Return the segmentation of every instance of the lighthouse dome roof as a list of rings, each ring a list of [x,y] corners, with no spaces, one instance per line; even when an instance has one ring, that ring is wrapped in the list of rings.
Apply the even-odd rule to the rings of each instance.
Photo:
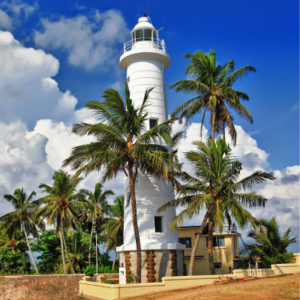
[[[153,29],[155,30],[154,26],[150,23],[151,21],[149,17],[142,17],[138,19],[138,24],[134,27],[133,31],[138,29],[141,28],[146,28]]]

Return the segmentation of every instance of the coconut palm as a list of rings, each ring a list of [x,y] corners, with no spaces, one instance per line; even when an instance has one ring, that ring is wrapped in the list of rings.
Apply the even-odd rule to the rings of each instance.
[[[260,224],[259,220],[253,217],[243,206],[251,207],[260,206],[264,207],[267,199],[260,195],[249,191],[253,186],[262,182],[275,179],[272,173],[257,171],[242,180],[238,181],[243,165],[232,156],[232,151],[225,141],[219,138],[216,142],[211,139],[206,143],[194,140],[193,144],[197,147],[197,151],[190,151],[184,154],[186,158],[192,166],[196,176],[194,177],[184,172],[176,175],[186,184],[184,185],[186,196],[171,201],[161,206],[158,211],[160,211],[172,206],[182,206],[186,208],[176,217],[172,224],[172,230],[177,224],[182,224],[185,220],[190,219],[199,214],[202,209],[206,211],[203,221],[198,233],[192,250],[189,271],[189,275],[193,275],[195,253],[202,233],[207,221],[209,234],[208,241],[208,245],[209,265],[211,274],[214,273],[213,265],[212,246],[214,223],[218,228],[221,233],[223,229],[223,223],[226,218],[230,220],[234,219],[241,228],[242,228],[250,222],[253,226]],[[241,192],[246,189],[248,192]]]
[[[39,233],[37,228],[44,229],[45,225],[41,218],[35,218],[35,215],[39,207],[38,204],[33,201],[33,197],[37,194],[34,190],[28,197],[23,189],[16,189],[13,195],[5,194],[3,198],[11,204],[15,210],[0,217],[0,222],[2,222],[0,229],[5,229],[3,234],[9,234],[7,235],[12,236],[16,230],[23,230],[25,236],[28,249],[36,272],[38,273],[38,270],[31,249],[28,237],[28,234],[30,234],[34,237],[39,237]]]
[[[89,252],[89,264],[91,264],[91,254],[92,242],[93,232],[95,221],[96,220],[103,217],[103,215],[108,213],[109,207],[107,200],[108,197],[114,195],[114,193],[112,190],[108,190],[102,191],[102,187],[104,187],[99,183],[98,182],[95,186],[94,192],[84,189],[81,190],[81,193],[85,195],[88,202],[89,202],[85,213],[86,213],[86,218],[85,222],[90,223],[91,223],[90,237]]]
[[[232,88],[232,85],[239,79],[246,76],[250,72],[257,72],[252,66],[245,66],[235,70],[235,63],[232,59],[224,65],[216,65],[216,53],[212,49],[208,54],[198,51],[193,54],[187,54],[183,57],[190,59],[191,63],[187,66],[185,74],[190,78],[176,82],[169,88],[175,88],[175,92],[182,92],[196,95],[192,99],[187,101],[174,110],[172,116],[179,115],[181,122],[184,117],[188,121],[196,114],[203,112],[201,124],[200,136],[202,137],[202,129],[206,111],[210,111],[211,115],[210,119],[211,129],[211,138],[214,139],[215,133],[223,132],[223,139],[225,139],[225,127],[228,126],[230,136],[235,146],[236,143],[236,131],[233,122],[233,118],[230,112],[230,108],[247,120],[253,122],[251,114],[240,102],[240,100],[249,100],[248,95]]]
[[[123,244],[124,222],[124,196],[120,196],[116,198],[115,198],[113,207],[112,205],[111,208],[111,214],[110,212],[111,217],[107,219],[105,226],[104,235],[106,237],[106,241],[107,251],[114,249],[115,253],[112,268],[113,271],[114,269],[117,254],[116,249],[116,247],[120,246]]]
[[[74,269],[69,256],[65,237],[64,233],[67,228],[81,229],[81,224],[78,217],[78,212],[85,209],[86,202],[84,196],[81,192],[76,192],[76,188],[83,178],[74,178],[66,172],[60,170],[55,172],[52,178],[53,180],[53,187],[46,184],[40,184],[39,188],[43,189],[42,193],[47,193],[46,196],[38,200],[40,204],[46,204],[36,214],[37,218],[41,216],[47,219],[48,224],[52,224],[55,226],[56,234],[60,233],[62,258],[65,273],[66,275],[66,266],[63,251],[65,251],[70,266],[73,274],[76,273]]]
[[[23,230],[13,230],[10,236],[9,234],[4,235],[0,230],[0,257],[2,256],[3,262],[1,259],[1,265],[3,272],[5,271],[4,264],[8,267],[8,271],[12,267],[14,271],[22,269],[23,273],[26,269],[30,270],[30,263],[29,256],[27,252],[28,248]],[[20,267],[20,260],[22,263],[22,267]]]
[[[87,248],[87,244],[82,240],[82,236],[81,232],[76,231],[78,232],[74,232],[70,233],[69,237],[67,240],[69,251],[68,251],[72,264],[68,263],[66,265],[68,274],[69,272],[70,274],[73,265],[75,271],[81,273],[83,267],[87,266],[88,264],[89,249]],[[57,267],[58,272],[61,274],[64,272],[64,267],[62,261],[62,256],[60,256],[59,259],[61,262]]]
[[[245,243],[244,247],[241,251],[241,254],[248,254],[250,261],[254,261],[254,257],[259,257],[261,261],[262,266],[266,268],[270,268],[272,263],[287,263],[285,254],[287,254],[287,248],[291,242],[294,242],[295,238],[290,238],[291,227],[282,235],[280,233],[279,227],[277,222],[274,216],[269,220],[261,219],[260,221],[265,229],[259,231],[255,228],[249,231],[247,237],[252,239],[254,241],[251,243]]]
[[[103,183],[123,172],[129,178],[130,193],[129,198],[131,202],[133,225],[137,250],[137,282],[141,282],[141,249],[137,218],[135,187],[138,171],[144,172],[157,178],[158,180],[163,179],[170,182],[179,189],[180,185],[175,178],[171,175],[170,171],[179,169],[180,165],[178,164],[176,155],[168,152],[167,144],[172,142],[170,135],[171,130],[170,125],[176,120],[173,118],[157,125],[149,130],[146,130],[146,122],[149,122],[148,115],[146,110],[149,105],[149,94],[153,89],[147,89],[139,107],[133,105],[127,83],[125,83],[125,102],[116,90],[112,89],[105,90],[103,94],[104,101],[102,103],[95,101],[85,104],[87,108],[93,111],[98,120],[96,124],[81,123],[73,125],[73,132],[78,135],[82,136],[87,135],[93,135],[96,139],[94,142],[73,148],[72,152],[70,157],[64,161],[64,166],[72,165],[73,170],[77,170],[76,176],[82,173],[86,175],[93,171],[98,171],[103,170],[102,184]]]

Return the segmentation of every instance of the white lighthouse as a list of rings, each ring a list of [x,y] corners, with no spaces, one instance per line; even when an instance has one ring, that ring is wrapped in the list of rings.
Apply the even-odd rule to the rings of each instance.
[[[151,282],[160,281],[163,276],[170,276],[183,275],[183,250],[185,246],[178,243],[178,235],[177,230],[170,232],[169,227],[175,215],[175,207],[158,214],[157,209],[163,204],[174,199],[172,187],[162,180],[158,180],[146,174],[139,173],[136,189],[137,214],[142,253],[142,282]],[[170,64],[170,58],[167,52],[164,40],[159,39],[158,31],[153,26],[149,17],[144,16],[138,19],[138,23],[131,32],[132,39],[124,45],[124,52],[120,59],[120,66],[127,71],[127,81],[129,86],[131,98],[136,106],[141,105],[146,89],[154,87],[150,95],[150,105],[148,109],[149,120],[147,125],[148,129],[168,119],[164,71]],[[127,206],[125,201],[124,240],[124,244],[118,248],[120,267],[120,283],[124,283],[129,273],[136,274],[136,246],[132,220],[131,204]],[[128,180],[125,180],[125,197],[129,189]]]

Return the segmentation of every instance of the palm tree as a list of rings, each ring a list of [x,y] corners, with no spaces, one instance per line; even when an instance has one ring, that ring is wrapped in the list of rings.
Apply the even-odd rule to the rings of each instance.
[[[67,228],[81,229],[81,224],[78,218],[78,213],[85,209],[86,202],[84,196],[81,192],[76,193],[76,188],[83,178],[74,178],[66,172],[60,170],[55,172],[52,178],[53,180],[53,187],[46,184],[40,184],[39,188],[43,189],[42,193],[48,193],[45,197],[38,199],[39,203],[46,205],[37,212],[36,216],[38,217],[42,216],[47,219],[48,224],[52,224],[55,226],[56,234],[60,233],[62,258],[65,274],[67,273],[63,251],[65,250],[67,258],[73,274],[75,273],[71,260],[68,253],[68,250],[64,233]]]
[[[76,177],[83,172],[86,175],[93,171],[98,171],[103,170],[102,184],[103,183],[123,172],[129,179],[130,192],[129,199],[131,200],[133,224],[137,250],[137,282],[141,282],[141,249],[137,218],[135,187],[138,171],[144,172],[157,178],[158,180],[163,179],[170,182],[179,189],[181,187],[178,181],[171,175],[170,171],[179,169],[180,165],[178,164],[176,155],[168,152],[167,144],[172,142],[170,135],[171,125],[176,120],[173,118],[157,125],[149,130],[146,130],[146,122],[149,122],[146,109],[149,104],[149,94],[153,88],[146,90],[140,107],[135,107],[131,99],[128,84],[125,82],[125,102],[116,90],[112,89],[105,90],[103,94],[104,101],[102,103],[95,101],[85,104],[87,108],[92,110],[100,122],[96,124],[81,123],[73,125],[73,132],[79,136],[90,135],[95,136],[96,141],[89,144],[83,145],[73,148],[71,156],[65,160],[63,166],[71,165],[73,170],[77,170]]]
[[[184,185],[186,196],[171,201],[159,208],[160,211],[172,206],[184,206],[185,208],[176,218],[172,224],[172,229],[176,226],[177,222],[181,225],[186,219],[190,219],[199,214],[201,209],[205,209],[206,212],[194,244],[191,255],[189,275],[193,275],[194,263],[196,250],[202,233],[207,221],[209,234],[208,241],[208,250],[210,273],[214,273],[212,250],[213,230],[215,223],[221,233],[223,229],[223,223],[226,218],[231,223],[231,219],[235,219],[238,225],[242,228],[250,222],[254,226],[261,223],[249,213],[243,206],[253,207],[258,206],[264,206],[267,200],[266,198],[253,192],[248,192],[255,184],[261,183],[268,179],[273,180],[275,179],[272,173],[257,171],[242,180],[238,181],[242,168],[242,164],[233,158],[231,149],[224,140],[219,138],[216,142],[210,138],[206,145],[204,142],[194,141],[193,144],[197,147],[197,151],[190,151],[184,154],[192,166],[196,176],[194,177],[186,173],[177,174],[185,184]],[[241,192],[243,190],[247,190],[247,192]]]
[[[259,231],[255,228],[249,231],[247,237],[253,239],[253,243],[245,243],[244,247],[241,251],[241,254],[245,254],[249,255],[249,260],[253,262],[255,257],[259,257],[261,259],[261,263],[263,267],[267,268],[271,267],[271,263],[287,263],[289,262],[284,260],[286,259],[285,254],[287,254],[287,248],[291,242],[294,242],[295,238],[290,238],[291,227],[282,235],[280,233],[279,227],[274,215],[271,220],[267,220],[263,219],[260,220],[265,230],[261,230]]]
[[[89,264],[91,264],[91,253],[92,243],[93,231],[95,223],[95,220],[102,218],[105,213],[107,214],[109,209],[109,206],[107,200],[108,197],[114,195],[114,192],[111,190],[106,190],[102,192],[102,188],[103,186],[99,183],[95,184],[95,188],[94,192],[84,189],[80,190],[82,194],[86,195],[87,199],[88,203],[89,202],[86,213],[86,218],[85,222],[90,223],[91,223],[90,239],[89,250]]]
[[[179,115],[181,120],[186,117],[186,122],[192,118],[197,113],[203,112],[201,124],[200,136],[202,137],[202,131],[205,114],[207,110],[211,112],[210,122],[211,126],[211,138],[214,139],[215,133],[223,132],[223,139],[225,139],[225,126],[228,126],[231,139],[236,145],[236,131],[233,122],[233,118],[229,110],[232,109],[244,118],[252,123],[253,121],[251,114],[240,102],[240,100],[249,100],[248,95],[242,92],[234,90],[231,86],[238,80],[245,76],[250,72],[257,72],[252,66],[245,66],[235,70],[235,63],[232,59],[224,65],[216,65],[216,53],[212,49],[208,54],[198,51],[193,54],[187,54],[183,57],[190,59],[191,63],[187,66],[185,74],[191,78],[178,81],[169,87],[174,88],[176,92],[182,92],[196,95],[192,99],[187,101],[174,110],[172,116]]]
[[[4,234],[8,234],[10,236],[17,230],[21,230],[22,227],[25,236],[28,249],[36,272],[38,273],[38,270],[31,249],[28,237],[28,233],[35,237],[39,237],[39,233],[37,227],[41,229],[45,229],[45,224],[41,218],[35,218],[35,215],[39,207],[38,204],[33,201],[33,197],[37,194],[34,190],[27,198],[27,195],[23,189],[16,189],[13,195],[5,194],[4,199],[11,203],[15,210],[0,217],[0,222],[2,222],[0,229],[5,229]]]
[[[29,256],[26,251],[28,250],[28,246],[25,239],[25,235],[23,231],[24,230],[14,230],[11,235],[5,235],[0,231],[1,234],[0,239],[0,254],[4,254],[5,255],[3,256],[9,257],[9,255],[10,251],[13,255],[13,262],[8,259],[6,261],[6,265],[10,268],[16,260],[16,257],[18,262],[19,258],[22,262],[22,271],[24,272],[28,263],[30,267],[30,265]],[[1,261],[2,270],[5,271],[3,261]],[[19,266],[19,261],[18,264]]]
[[[83,267],[84,267],[88,265],[87,257],[88,259],[89,253],[89,249],[87,248],[87,244],[83,242],[81,232],[72,232],[69,237],[67,241],[69,248],[69,254],[72,264],[68,263],[66,265],[68,273],[70,273],[72,266],[74,267],[75,271],[81,273]],[[64,269],[63,263],[61,263],[57,268],[60,274],[62,274]],[[60,258],[62,262],[62,256],[58,257]]]
[[[112,270],[114,270],[117,253],[116,251],[116,247],[120,246],[123,244],[124,222],[124,196],[120,196],[116,198],[115,198],[113,207],[112,205],[111,208],[111,218],[108,218],[105,225],[105,229],[103,234],[107,237],[106,238],[107,251],[114,249],[115,253],[112,268]]]

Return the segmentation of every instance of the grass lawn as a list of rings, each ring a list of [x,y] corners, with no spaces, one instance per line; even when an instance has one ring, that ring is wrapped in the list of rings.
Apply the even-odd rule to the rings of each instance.
[[[299,275],[287,275],[273,278],[266,278],[242,282],[227,283],[220,285],[213,285],[190,289],[183,291],[178,291],[141,296],[126,298],[126,300],[203,300],[207,299],[218,300],[256,300],[265,299],[269,300],[284,299],[299,299]]]

